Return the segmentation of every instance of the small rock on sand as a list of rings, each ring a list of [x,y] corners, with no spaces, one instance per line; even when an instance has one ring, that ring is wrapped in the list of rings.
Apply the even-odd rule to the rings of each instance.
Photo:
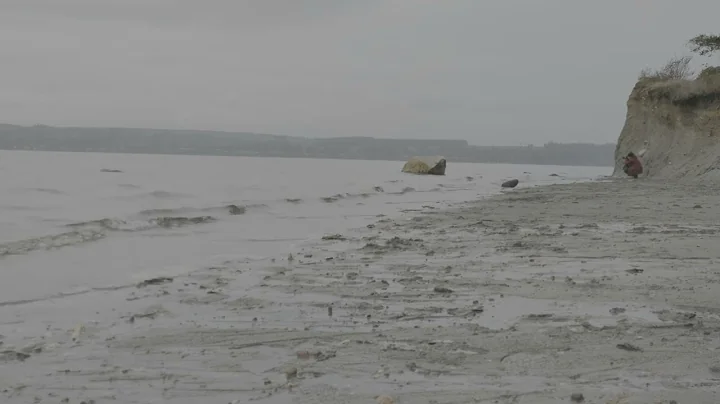
[[[445,287],[437,286],[434,289],[435,294],[436,293],[447,294],[453,293],[453,290]]]
[[[575,393],[571,395],[571,401],[574,402],[583,402],[584,400],[584,395],[580,393]]]
[[[297,378],[298,374],[298,369],[294,367],[290,368],[285,371],[285,374],[287,381]]]
[[[503,188],[512,188],[516,187],[519,183],[519,180],[515,179],[514,179],[502,183],[501,186]]]
[[[376,403],[379,404],[395,404],[395,401],[390,397],[386,395],[381,395],[376,398]]]
[[[627,343],[622,343],[615,346],[619,349],[620,349],[633,352],[640,352],[643,350],[642,349],[634,345]]]

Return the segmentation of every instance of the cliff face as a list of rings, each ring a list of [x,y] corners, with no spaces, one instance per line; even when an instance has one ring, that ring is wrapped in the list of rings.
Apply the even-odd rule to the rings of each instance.
[[[641,157],[645,170],[643,176],[681,180],[703,179],[714,178],[720,181],[720,77],[715,75],[695,80],[663,80],[643,79],[636,84],[628,100],[626,121],[618,141],[615,154],[614,176],[625,176],[622,170],[623,158],[630,151],[637,153],[646,148],[645,154]]]

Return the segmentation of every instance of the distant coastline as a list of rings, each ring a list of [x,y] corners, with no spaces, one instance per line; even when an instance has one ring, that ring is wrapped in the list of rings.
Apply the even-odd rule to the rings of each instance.
[[[54,127],[42,125],[26,126],[0,124],[0,150],[127,153],[229,156],[346,159],[381,160],[405,160],[413,156],[424,155],[443,155],[450,162],[462,162],[586,166],[613,166],[616,145],[612,143],[602,144],[576,143],[567,144],[549,143],[542,146],[474,146],[463,140],[439,139],[387,139],[367,137],[323,138],[309,138],[240,132],[222,132],[216,131],[116,128]]]

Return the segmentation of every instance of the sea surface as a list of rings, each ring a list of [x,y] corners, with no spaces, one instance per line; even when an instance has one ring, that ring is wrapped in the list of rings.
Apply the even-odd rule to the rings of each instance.
[[[461,202],[476,200],[500,192],[502,181],[518,178],[522,187],[590,180],[612,173],[611,167],[584,167],[449,163],[446,176],[422,176],[400,173],[403,162],[197,156],[0,151],[0,306],[99,289],[129,285],[151,277],[177,275],[231,261],[253,262],[273,257],[286,257],[305,242],[374,223],[383,215],[401,219],[420,210],[439,209]]]

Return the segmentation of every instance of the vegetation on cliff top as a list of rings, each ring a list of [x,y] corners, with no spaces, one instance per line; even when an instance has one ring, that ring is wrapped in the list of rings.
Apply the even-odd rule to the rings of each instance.
[[[672,57],[665,65],[658,69],[643,69],[640,73],[636,90],[640,90],[641,95],[660,100],[668,100],[679,106],[696,106],[702,104],[714,104],[720,101],[720,66],[707,66],[698,73],[691,66],[692,56]],[[720,35],[700,35],[691,39],[688,44],[692,52],[702,56],[710,56],[715,52],[720,50]]]

